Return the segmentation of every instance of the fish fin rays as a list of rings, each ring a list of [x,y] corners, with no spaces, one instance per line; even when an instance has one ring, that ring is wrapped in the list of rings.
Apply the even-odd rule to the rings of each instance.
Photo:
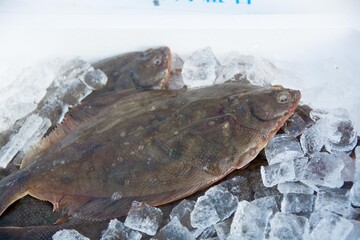
[[[121,197],[119,194],[118,198],[85,196],[56,193],[48,193],[34,192],[29,194],[41,200],[46,200],[52,202],[54,206],[54,210],[60,210],[76,218],[87,220],[94,220],[98,221],[107,220],[127,215],[132,205],[133,201],[143,202],[153,206],[159,206],[176,200],[189,195],[199,189],[197,185],[189,188],[180,190],[181,191],[175,190],[158,194],[142,196],[131,196]]]
[[[30,149],[23,159],[20,167],[21,169],[27,166],[37,159],[40,159],[37,156],[45,152],[54,145],[62,140],[71,133],[77,130],[80,125],[91,120],[95,116],[108,106],[119,100],[121,98],[132,94],[134,93],[133,89],[128,91],[126,91],[115,93],[107,93],[85,102],[81,104],[76,106],[67,113],[62,123],[56,126],[54,130],[50,132],[50,134],[42,139]]]

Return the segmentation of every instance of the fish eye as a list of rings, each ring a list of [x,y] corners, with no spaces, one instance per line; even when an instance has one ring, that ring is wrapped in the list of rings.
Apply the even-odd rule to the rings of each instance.
[[[161,58],[155,58],[153,62],[155,65],[160,65],[162,62]]]
[[[277,95],[277,99],[278,103],[284,104],[289,102],[290,98],[290,97],[289,93],[285,92],[282,92]]]

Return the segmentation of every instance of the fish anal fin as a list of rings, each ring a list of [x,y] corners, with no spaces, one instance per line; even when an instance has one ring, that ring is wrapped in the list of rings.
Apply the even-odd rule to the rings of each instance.
[[[100,197],[76,195],[72,195],[61,193],[39,192],[30,192],[30,195],[38,199],[50,201],[54,206],[54,210],[62,210],[63,212],[80,219],[89,220],[96,220],[98,221],[111,219],[127,215],[132,205],[133,201],[136,201],[146,203],[152,206],[157,206],[165,204],[187,196],[199,190],[199,186],[194,186],[186,189],[174,190],[158,194],[138,196],[126,196],[122,197],[119,195],[115,195],[118,197]]]

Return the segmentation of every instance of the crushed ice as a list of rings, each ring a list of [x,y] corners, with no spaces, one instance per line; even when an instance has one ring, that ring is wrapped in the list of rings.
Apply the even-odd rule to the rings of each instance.
[[[265,154],[269,165],[261,167],[261,171],[247,176],[236,176],[212,187],[194,201],[185,199],[172,209],[170,216],[164,223],[162,211],[145,203],[134,202],[132,207],[125,221],[112,220],[107,230],[103,232],[102,239],[140,239],[145,235],[152,236],[152,239],[281,239],[337,239],[351,240],[360,238],[360,222],[358,217],[360,213],[360,147],[354,149],[358,143],[358,133],[349,113],[342,109],[315,109],[310,112],[311,118],[307,119],[303,111],[296,111],[288,125],[283,127],[284,134],[279,134],[273,138],[265,149]],[[55,119],[50,117],[50,113],[60,109],[60,111],[76,104],[92,90],[99,88],[105,83],[106,77],[102,72],[94,69],[87,63],[78,59],[71,62],[53,64],[53,72],[49,74],[28,69],[19,75],[17,83],[0,98],[2,107],[6,110],[0,116],[1,145],[0,154],[0,166],[4,167],[16,154],[29,148],[29,141],[36,142],[52,124],[61,120],[61,113]],[[236,54],[229,55],[221,65],[209,47],[193,53],[185,62],[176,55],[172,71],[174,85],[169,87],[175,89],[181,88],[186,84],[189,88],[222,83],[229,80],[233,81],[267,86],[275,80],[279,70],[271,63],[264,59]],[[74,230],[62,230],[54,235],[52,239],[87,239]],[[28,84],[34,84],[26,94]],[[45,96],[41,104],[39,96]],[[20,125],[14,122],[20,118]],[[13,129],[4,134],[5,129]],[[47,95],[44,90],[49,86]]]

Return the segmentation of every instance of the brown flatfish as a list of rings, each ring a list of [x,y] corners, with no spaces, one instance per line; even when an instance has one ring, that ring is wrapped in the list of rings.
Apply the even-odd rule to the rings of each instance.
[[[64,123],[42,141],[43,147],[26,157],[19,172],[5,178],[0,183],[0,214],[15,201],[26,195],[51,202],[56,210],[60,209],[73,216],[86,219],[99,220],[110,219],[127,214],[132,202],[136,200],[156,206],[168,203],[187,196],[216,182],[235,170],[246,166],[259,152],[295,110],[300,100],[300,92],[277,86],[266,88],[258,86],[235,84],[224,84],[189,90],[162,90],[135,92],[115,101],[118,93],[108,94],[92,99],[91,104],[74,109]]]

